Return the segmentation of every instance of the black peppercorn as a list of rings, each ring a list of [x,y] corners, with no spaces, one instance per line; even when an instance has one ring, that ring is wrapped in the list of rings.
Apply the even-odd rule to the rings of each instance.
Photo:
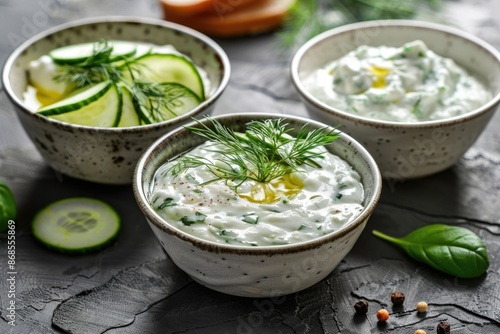
[[[354,307],[356,314],[364,315],[367,314],[368,310],[368,302],[364,300],[359,300],[354,306]]]
[[[396,291],[391,294],[391,299],[392,303],[396,306],[399,306],[403,304],[405,299],[405,295],[401,292],[400,291]]]
[[[450,334],[450,324],[444,321],[440,322],[439,323],[437,326],[437,334]]]

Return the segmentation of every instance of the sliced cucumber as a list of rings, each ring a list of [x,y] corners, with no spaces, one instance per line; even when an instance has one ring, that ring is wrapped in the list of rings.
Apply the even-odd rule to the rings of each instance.
[[[119,122],[117,126],[120,127],[125,127],[136,126],[141,125],[139,116],[134,107],[131,94],[129,90],[125,87],[121,87],[122,97],[122,108],[121,117]]]
[[[110,206],[102,201],[90,198],[78,197],[60,200],[50,204],[37,213],[32,223],[32,231],[35,238],[44,245],[52,249],[65,253],[85,253],[98,250],[109,244],[117,238],[121,225],[120,217],[116,211]]]
[[[80,89],[76,92],[68,97],[58,102],[44,107],[38,110],[39,113],[46,116],[50,116],[60,114],[77,110],[99,99],[110,89],[112,85],[112,81],[105,81],[107,82],[102,82],[85,89]]]
[[[180,84],[174,83],[163,83],[158,85],[164,93],[160,103],[154,100],[141,101],[136,98],[133,99],[135,109],[142,121],[146,124],[150,124],[167,120],[183,114],[197,107],[201,102],[198,96],[188,88]]]
[[[42,114],[61,121],[74,124],[98,127],[112,127],[117,126],[120,121],[122,110],[122,102],[121,93],[115,84],[109,82],[104,83],[100,83],[91,87],[87,90],[55,104],[44,108],[39,111]],[[100,86],[105,87],[102,89],[96,89],[95,86]]]
[[[140,74],[148,81],[161,83],[164,82],[171,82],[180,84],[188,88],[198,96],[200,100],[205,100],[205,95],[204,88],[202,79],[198,71],[193,63],[185,57],[173,54],[148,54],[137,59],[137,62],[144,65]]]
[[[58,64],[74,64],[82,62],[94,55],[96,48],[98,48],[100,42],[93,42],[91,43],[84,43],[65,46],[53,50],[49,52],[49,56]],[[136,51],[136,44],[131,42],[117,41],[107,41],[108,45],[112,47],[112,50],[109,61],[113,61],[134,55]]]

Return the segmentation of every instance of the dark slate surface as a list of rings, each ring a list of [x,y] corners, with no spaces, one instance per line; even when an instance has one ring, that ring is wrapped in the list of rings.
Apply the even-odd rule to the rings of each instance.
[[[130,187],[103,186],[71,179],[55,173],[44,163],[23,131],[4,92],[0,89],[0,177],[12,188],[18,203],[16,263],[16,328],[6,322],[8,299],[6,238],[0,238],[0,333],[252,333],[413,333],[418,327],[433,333],[438,322],[444,320],[452,324],[452,333],[500,333],[500,216],[498,194],[500,189],[499,113],[479,139],[454,168],[427,178],[390,185],[385,183],[381,201],[364,232],[352,251],[328,278],[308,290],[276,299],[256,299],[228,296],[207,289],[192,281],[169,260],[154,237],[135,203]],[[231,58],[233,72],[230,84],[216,108],[216,114],[235,112],[271,112],[307,116],[289,81],[288,66],[290,55],[278,49],[273,35],[218,41]],[[54,253],[36,244],[30,232],[29,223],[36,212],[51,201],[69,196],[90,196],[102,199],[116,207],[123,219],[123,230],[116,244],[97,254],[81,256],[70,256]],[[371,236],[371,230],[376,229],[396,235],[403,235],[416,228],[435,222],[464,226],[478,233],[486,242],[492,264],[486,276],[474,280],[457,279],[435,271],[411,260],[399,249]],[[15,45],[33,33],[74,18],[111,14],[132,14],[160,18],[157,2],[152,0],[58,0],[0,0],[0,60],[2,64]],[[448,1],[440,18],[471,32],[500,48],[500,21],[496,15],[500,9],[500,2],[493,0]],[[353,305],[360,297],[371,301],[368,317],[354,316]],[[402,308],[393,308],[389,296],[394,289],[406,293],[406,302]],[[391,314],[390,322],[382,325],[377,322],[374,314],[379,307],[387,307]],[[415,306],[420,299],[429,302],[429,310],[425,315],[417,314]]]

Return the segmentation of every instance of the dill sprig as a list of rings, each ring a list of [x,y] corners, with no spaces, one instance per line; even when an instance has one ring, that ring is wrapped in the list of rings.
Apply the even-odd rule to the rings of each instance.
[[[236,188],[247,180],[252,180],[265,183],[287,174],[297,171],[301,165],[308,164],[318,168],[322,167],[315,160],[321,158],[325,151],[318,148],[331,143],[340,136],[334,128],[325,128],[309,130],[304,125],[294,138],[288,134],[291,130],[283,119],[272,119],[261,121],[252,121],[247,124],[247,129],[245,133],[237,133],[210,117],[205,117],[210,121],[209,125],[197,120],[199,127],[188,127],[189,130],[203,137],[213,144],[209,148],[214,152],[221,154],[221,158],[213,161],[201,156],[186,154],[177,159],[167,171],[176,176],[187,169],[205,166],[214,176],[213,182],[219,180],[226,180],[226,184]]]
[[[137,59],[130,57],[120,57],[112,56],[113,46],[106,39],[95,43],[92,53],[89,57],[78,63],[60,65],[60,69],[57,75],[53,79],[57,81],[63,81],[73,83],[78,88],[109,80],[119,85],[127,87],[131,94],[134,101],[138,104],[138,108],[143,108],[147,110],[149,118],[142,119],[147,123],[151,121],[158,122],[177,116],[173,109],[183,103],[182,98],[189,97],[195,99],[199,99],[192,91],[185,87],[175,83],[161,83],[145,81],[141,73],[150,70],[145,65],[137,62]],[[128,78],[123,74],[128,74]]]
[[[116,59],[111,59],[113,48],[107,41],[101,41],[94,44],[94,47],[91,56],[78,63],[61,65],[60,71],[53,79],[57,81],[68,82],[74,83],[78,88],[108,80],[115,82],[123,81],[122,69],[115,63]]]
[[[189,97],[195,99],[199,98],[190,90],[180,85],[173,83],[160,83],[150,82],[134,81],[130,87],[131,94],[139,104],[141,106],[149,111],[149,115],[154,121],[159,121],[173,117],[178,116],[174,111],[179,105],[183,103],[182,98]]]
[[[283,30],[278,35],[283,46],[288,47],[295,47],[300,45],[309,39],[322,32],[345,24],[371,20],[392,19],[409,19],[425,12],[425,10],[430,8],[435,12],[441,5],[442,0],[297,0],[291,9],[285,22]]]

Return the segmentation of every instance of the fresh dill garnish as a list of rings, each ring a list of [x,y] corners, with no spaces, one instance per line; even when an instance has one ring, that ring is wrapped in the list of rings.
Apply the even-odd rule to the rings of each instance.
[[[206,117],[210,124],[208,125],[200,121],[196,120],[199,126],[188,127],[189,130],[205,138],[211,143],[209,150],[221,154],[221,158],[213,161],[201,156],[186,154],[174,161],[168,171],[175,176],[188,169],[204,166],[214,175],[214,179],[207,183],[225,179],[226,184],[236,189],[244,182],[250,180],[265,183],[298,170],[300,165],[308,164],[320,169],[320,165],[314,160],[321,159],[325,151],[318,148],[331,143],[339,137],[339,133],[333,128],[322,128],[309,131],[307,126],[303,126],[294,138],[288,134],[291,130],[283,119],[271,119],[260,121],[252,121],[248,123],[246,133],[236,133],[213,118]]]
[[[69,82],[75,84],[76,89],[105,81],[111,81],[118,85],[127,87],[131,94],[137,109],[143,108],[147,111],[147,117],[139,114],[144,123],[159,122],[179,115],[173,110],[185,103],[183,99],[190,98],[199,103],[199,97],[186,87],[176,83],[160,83],[145,80],[142,74],[150,69],[132,56],[113,57],[113,44],[106,40],[94,43],[92,54],[80,62],[61,65],[57,75],[53,79],[60,82]]]
[[[416,17],[418,15],[432,15],[441,6],[442,0],[298,0],[292,7],[285,22],[283,30],[278,33],[282,45],[286,47],[295,47],[302,44],[309,39],[322,32],[343,25],[363,21],[387,19],[407,19]],[[432,9],[430,12],[428,8]]]
[[[60,82],[70,82],[75,84],[77,88],[79,88],[96,83],[109,80],[116,82],[123,80],[122,68],[116,64],[116,58],[112,59],[111,57],[113,49],[109,42],[104,40],[94,44],[92,54],[87,58],[80,62],[71,64],[60,65],[60,71],[53,79]]]
[[[161,83],[151,82],[135,81],[130,85],[130,90],[132,95],[140,106],[148,110],[148,119],[150,118],[156,122],[174,117],[179,115],[174,111],[180,104],[184,103],[181,99],[188,97],[197,100],[199,99],[192,91],[181,85],[173,83]]]

